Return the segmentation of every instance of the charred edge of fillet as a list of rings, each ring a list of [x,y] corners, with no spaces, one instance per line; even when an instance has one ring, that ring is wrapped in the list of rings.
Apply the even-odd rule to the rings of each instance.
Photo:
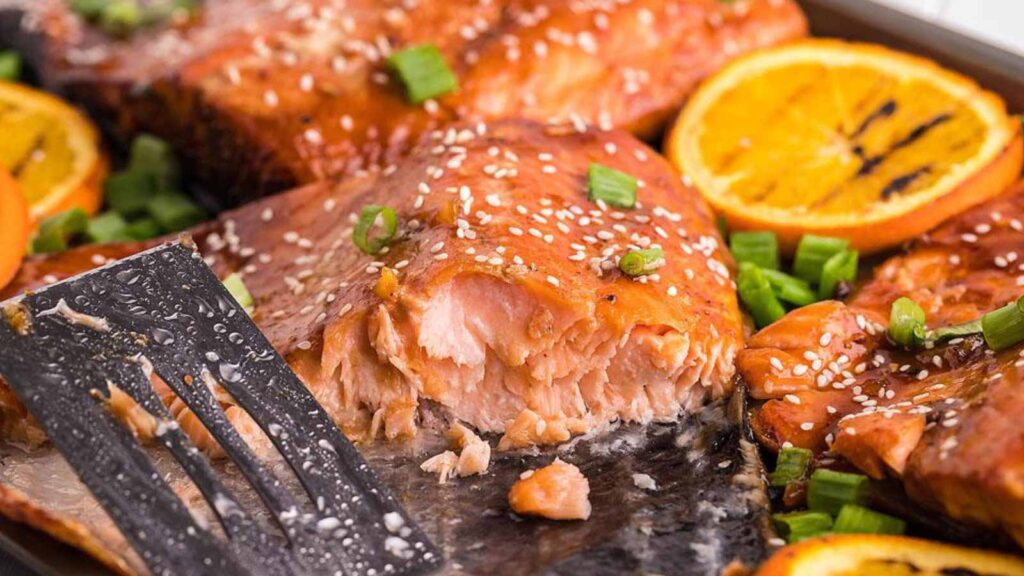
[[[1020,547],[1004,534],[987,528],[971,525],[954,519],[943,513],[936,513],[936,509],[911,500],[900,482],[892,478],[882,481],[872,481],[870,506],[875,509],[905,519],[915,534],[935,539],[958,543],[967,546],[973,546],[1019,553]]]

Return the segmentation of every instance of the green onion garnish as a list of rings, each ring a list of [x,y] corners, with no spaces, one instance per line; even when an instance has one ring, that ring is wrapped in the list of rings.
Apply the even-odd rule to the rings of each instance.
[[[103,8],[99,18],[99,23],[102,29],[110,34],[121,37],[125,37],[129,35],[143,23],[143,11],[136,0],[110,0]]]
[[[779,300],[799,307],[808,305],[817,301],[817,293],[812,289],[808,283],[801,279],[797,278],[776,270],[762,269],[761,271],[770,283],[774,293]]]
[[[1024,304],[1024,296],[1021,299],[984,315],[981,320],[982,332],[986,342],[991,349],[997,351],[1007,349],[1024,340],[1024,312],[1021,308]]]
[[[146,217],[129,223],[124,233],[133,240],[142,241],[154,238],[162,234],[163,230],[158,222],[154,218]]]
[[[147,204],[146,209],[148,214],[159,223],[162,229],[169,232],[175,232],[186,229],[203,221],[207,218],[206,213],[186,196],[177,193],[166,192],[155,195]]]
[[[820,284],[825,263],[834,255],[847,249],[849,241],[845,239],[820,236],[810,234],[802,236],[795,255],[793,266],[794,271],[797,276],[813,284]]]
[[[833,531],[837,533],[854,533],[899,535],[905,533],[906,523],[901,519],[874,511],[864,507],[852,504],[847,504],[841,508],[834,523]]]
[[[638,183],[635,177],[628,174],[597,163],[590,163],[588,171],[588,198],[595,202],[600,200],[610,205],[622,208],[631,208],[635,206],[637,194]]]
[[[17,81],[21,74],[21,59],[18,53],[11,51],[0,51],[0,80],[7,81]]]
[[[664,264],[664,254],[662,248],[651,248],[653,249],[631,251],[620,258],[619,265],[620,270],[628,276],[635,277],[652,273]]]
[[[763,231],[759,232],[733,232],[730,237],[730,248],[735,259],[739,262],[749,262],[757,265],[763,269],[777,270],[779,266],[779,258],[777,236],[772,232]]]
[[[740,298],[752,315],[758,327],[764,327],[776,321],[785,314],[785,309],[776,297],[768,280],[758,266],[748,263],[740,263],[740,270],[737,280],[737,288]]]
[[[113,211],[109,211],[95,217],[86,224],[85,231],[85,235],[89,242],[98,243],[105,243],[117,241],[129,240],[131,238],[127,234],[127,223],[119,213]]]
[[[788,543],[794,543],[804,539],[820,535],[831,530],[833,525],[833,521],[830,515],[824,512],[806,511],[773,514],[771,518],[773,525],[780,536],[786,539]]]
[[[72,11],[89,21],[95,21],[101,16],[109,0],[71,0],[70,7]]]
[[[179,181],[179,169],[170,144],[160,138],[147,134],[141,134],[133,140],[130,153],[129,170],[143,175],[152,179],[154,188],[159,192],[177,190]]]
[[[909,348],[915,348],[922,344],[926,336],[925,322],[926,318],[925,312],[918,304],[906,297],[901,297],[892,304],[890,314],[889,337],[896,343]]]
[[[865,475],[838,472],[826,469],[817,469],[811,476],[807,492],[807,502],[810,509],[817,511],[823,511],[833,515],[838,514],[843,506],[849,504],[861,504],[866,499],[869,486],[869,480]]]
[[[830,257],[823,266],[819,289],[819,298],[824,299],[831,299],[835,297],[836,289],[840,282],[853,282],[857,275],[859,253],[855,250],[845,250]]]
[[[779,452],[775,469],[768,477],[770,486],[775,487],[785,487],[788,483],[800,480],[805,476],[809,467],[812,457],[812,452],[808,449],[792,447],[794,448],[784,448]]]
[[[938,342],[955,338],[982,334],[983,330],[981,321],[980,319],[962,324],[946,327],[938,328],[927,333],[927,339]]]
[[[232,273],[222,281],[224,286],[241,307],[247,311],[251,311],[254,306],[254,300],[251,294],[248,290],[241,276],[237,273]]]
[[[73,208],[45,219],[41,222],[37,231],[30,244],[30,252],[34,254],[42,253],[55,252],[66,250],[71,239],[85,231],[88,220],[87,214],[79,208]]]
[[[429,99],[455,91],[459,88],[457,79],[445,61],[437,47],[431,44],[424,44],[393,53],[387,60],[388,64],[395,72],[404,85],[409,102],[420,104]]]
[[[353,234],[353,241],[363,252],[371,255],[379,253],[392,239],[396,235],[398,221],[396,212],[390,207],[375,205],[369,205],[363,208]]]
[[[147,205],[156,192],[155,184],[150,175],[137,171],[128,170],[111,175],[104,183],[104,194],[108,206],[122,215],[128,217],[145,212]]]

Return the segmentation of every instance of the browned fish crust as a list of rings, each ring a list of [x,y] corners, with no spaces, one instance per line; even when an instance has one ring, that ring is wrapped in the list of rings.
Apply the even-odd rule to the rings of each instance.
[[[750,348],[739,355],[737,368],[756,398],[768,400],[756,411],[752,424],[763,442],[774,449],[787,443],[841,456],[875,478],[892,477],[902,479],[910,497],[961,521],[1002,531],[1024,546],[1024,412],[1024,343],[997,354],[988,349],[980,336],[955,339],[946,344],[909,353],[895,346],[884,337],[889,308],[898,297],[907,296],[925,308],[930,329],[968,322],[1024,295],[1024,183],[1008,193],[946,223],[876,270],[875,277],[856,293],[848,305],[828,301],[797,310],[751,338]]]
[[[8,42],[25,54],[46,87],[79,101],[122,140],[142,130],[168,138],[186,158],[188,170],[224,201],[237,202],[300,184],[388,166],[409,150],[419,135],[450,122],[519,117],[545,122],[575,119],[652,136],[678,108],[699,81],[737,55],[805,35],[807,22],[794,1],[645,0],[591,3],[566,0],[452,0],[408,3],[395,0],[309,0],[297,3],[265,0],[221,0],[205,3],[197,18],[187,23],[137,32],[129,40],[116,40],[83,23],[62,0],[9,0],[0,7],[0,30],[13,30]],[[389,53],[420,43],[436,43],[457,76],[462,89],[423,106],[410,106],[385,64]]]

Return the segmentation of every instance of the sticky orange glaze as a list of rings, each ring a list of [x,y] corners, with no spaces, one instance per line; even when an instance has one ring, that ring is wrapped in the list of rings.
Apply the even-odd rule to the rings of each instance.
[[[508,121],[487,126],[474,124],[435,133],[431,140],[393,170],[333,185],[319,183],[249,205],[195,231],[200,249],[221,275],[239,271],[255,300],[253,319],[347,432],[363,439],[380,432],[390,438],[416,433],[417,406],[423,398],[434,401],[474,428],[499,432],[527,407],[545,419],[573,418],[593,424],[618,419],[641,421],[674,416],[730,392],[734,357],[742,343],[742,326],[730,274],[730,262],[708,210],[696,192],[685,187],[662,158],[625,133]],[[393,206],[403,225],[387,252],[371,257],[356,249],[351,240],[353,216],[369,203]],[[88,247],[28,262],[8,293],[39,285],[47,275],[65,276],[95,265],[97,253],[119,257],[137,246]],[[642,182],[635,209],[605,208],[587,199],[586,174],[592,161],[632,174]],[[667,263],[655,275],[633,280],[617,270],[616,259],[633,247],[662,245]],[[384,298],[375,290],[385,266],[396,273],[399,285]]]
[[[264,0],[220,0],[206,3],[193,23],[139,32],[126,41],[112,41],[70,13],[64,0],[14,0],[14,4],[33,15],[10,41],[22,48],[48,87],[71,95],[126,136],[142,129],[171,139],[186,156],[191,173],[210,184],[209,189],[229,201],[250,198],[298,184],[389,165],[403,155],[424,132],[455,120],[471,121],[518,117],[544,121],[576,118],[651,136],[673,114],[700,80],[738,54],[805,35],[807,23],[793,0],[749,0],[738,4],[709,0],[641,0],[593,3],[564,0],[451,0],[415,3],[377,0],[310,0],[283,2]],[[436,43],[459,80],[462,90],[421,106],[410,105],[385,64],[389,53],[422,43]]]
[[[1024,407],[1024,344],[995,355],[979,336],[957,339],[935,348],[908,352],[890,343],[883,335],[891,301],[908,295],[926,310],[930,328],[970,321],[1024,295],[1024,184],[1004,195],[946,223],[876,270],[875,278],[862,287],[846,305],[834,302],[819,303],[793,312],[751,338],[750,348],[739,355],[738,368],[756,398],[768,400],[755,409],[752,425],[761,439],[773,449],[789,443],[842,457],[873,477],[901,477],[911,497],[961,520],[1002,530],[1024,544],[1024,421],[1020,416]]]

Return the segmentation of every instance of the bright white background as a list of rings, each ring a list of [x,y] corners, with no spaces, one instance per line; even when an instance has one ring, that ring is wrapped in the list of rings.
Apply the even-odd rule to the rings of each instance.
[[[1024,0],[869,0],[892,6],[899,9],[940,23],[949,27],[1024,55]]]

